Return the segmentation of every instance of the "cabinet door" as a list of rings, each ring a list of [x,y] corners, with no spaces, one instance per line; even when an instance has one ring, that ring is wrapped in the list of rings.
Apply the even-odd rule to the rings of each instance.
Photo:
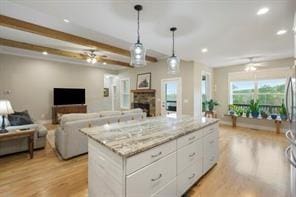
[[[143,197],[150,196],[158,191],[162,188],[168,183],[176,177],[176,152],[171,154],[133,173],[127,176],[127,192],[126,192],[128,197],[139,197],[139,196]]]
[[[184,147],[177,151],[177,174],[179,174],[182,170],[186,168],[192,164],[197,162],[197,159],[202,158],[202,139],[199,139]]]
[[[177,184],[178,192],[177,190],[178,196],[182,196],[198,179],[202,176],[202,159],[198,159],[195,163],[183,170],[177,177]]]
[[[172,181],[167,185],[151,197],[177,197],[177,182],[175,177]]]
[[[218,160],[219,148],[218,135],[218,131],[216,131],[209,134],[204,137],[203,145],[204,149],[203,171],[204,173],[208,171]]]

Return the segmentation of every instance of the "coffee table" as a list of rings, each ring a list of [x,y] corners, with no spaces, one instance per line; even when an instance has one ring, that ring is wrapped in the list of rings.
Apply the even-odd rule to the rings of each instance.
[[[28,140],[28,150],[30,158],[31,159],[33,158],[34,144],[34,135],[35,129],[28,129],[26,130],[18,130],[10,131],[7,133],[1,133],[0,136],[0,141],[6,141],[14,139],[25,138],[29,139]]]

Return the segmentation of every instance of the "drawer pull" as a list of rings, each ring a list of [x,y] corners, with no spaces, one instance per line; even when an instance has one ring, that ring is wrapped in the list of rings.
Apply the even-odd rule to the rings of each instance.
[[[159,180],[162,176],[161,172],[157,178],[152,178],[151,181],[153,182]]]
[[[212,144],[214,143],[214,140],[213,140],[208,143]]]
[[[161,151],[158,153],[150,156],[153,158],[160,156],[162,153]]]
[[[188,141],[194,140],[195,138],[195,136],[188,138]]]
[[[193,173],[192,176],[188,177],[189,181],[190,180],[195,177],[195,173]]]
[[[191,157],[195,156],[196,153],[195,152],[191,154],[188,156]]]

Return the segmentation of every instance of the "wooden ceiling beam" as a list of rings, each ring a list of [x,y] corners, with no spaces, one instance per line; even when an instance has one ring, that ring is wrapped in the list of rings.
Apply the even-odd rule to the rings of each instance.
[[[124,49],[116,47],[106,44],[92,40],[78,36],[49,28],[31,23],[10,17],[2,15],[0,15],[0,25],[3,26],[23,31],[28,32],[39,35],[55,39],[72,43],[100,50],[106,51],[117,54],[130,57],[130,53],[129,50]],[[146,60],[152,62],[157,62],[157,58],[150,56],[146,56]]]
[[[73,52],[62,50],[48,47],[37,45],[11,40],[0,38],[0,46],[5,46],[22,49],[29,50],[37,52],[42,52],[46,51],[49,54],[72,58],[80,60],[86,60],[88,56],[87,55]],[[104,58],[97,56],[97,61],[102,63],[105,62],[108,64],[112,64],[125,67],[132,68],[128,63],[115,60]]]

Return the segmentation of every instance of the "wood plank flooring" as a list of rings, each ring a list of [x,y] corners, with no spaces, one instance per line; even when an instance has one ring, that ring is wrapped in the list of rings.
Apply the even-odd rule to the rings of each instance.
[[[243,128],[238,128],[234,129],[228,126],[220,126],[220,156],[218,164],[193,187],[188,192],[187,196],[194,197],[281,197],[289,196],[289,176],[290,170],[289,165],[284,156],[284,149],[288,144],[283,135],[277,135],[272,132],[251,130]],[[87,154],[67,161],[60,161],[48,143],[46,149],[35,151],[34,159],[29,160],[27,153],[14,154],[10,156],[0,157],[0,197],[17,197],[36,196],[48,197],[87,196]]]

